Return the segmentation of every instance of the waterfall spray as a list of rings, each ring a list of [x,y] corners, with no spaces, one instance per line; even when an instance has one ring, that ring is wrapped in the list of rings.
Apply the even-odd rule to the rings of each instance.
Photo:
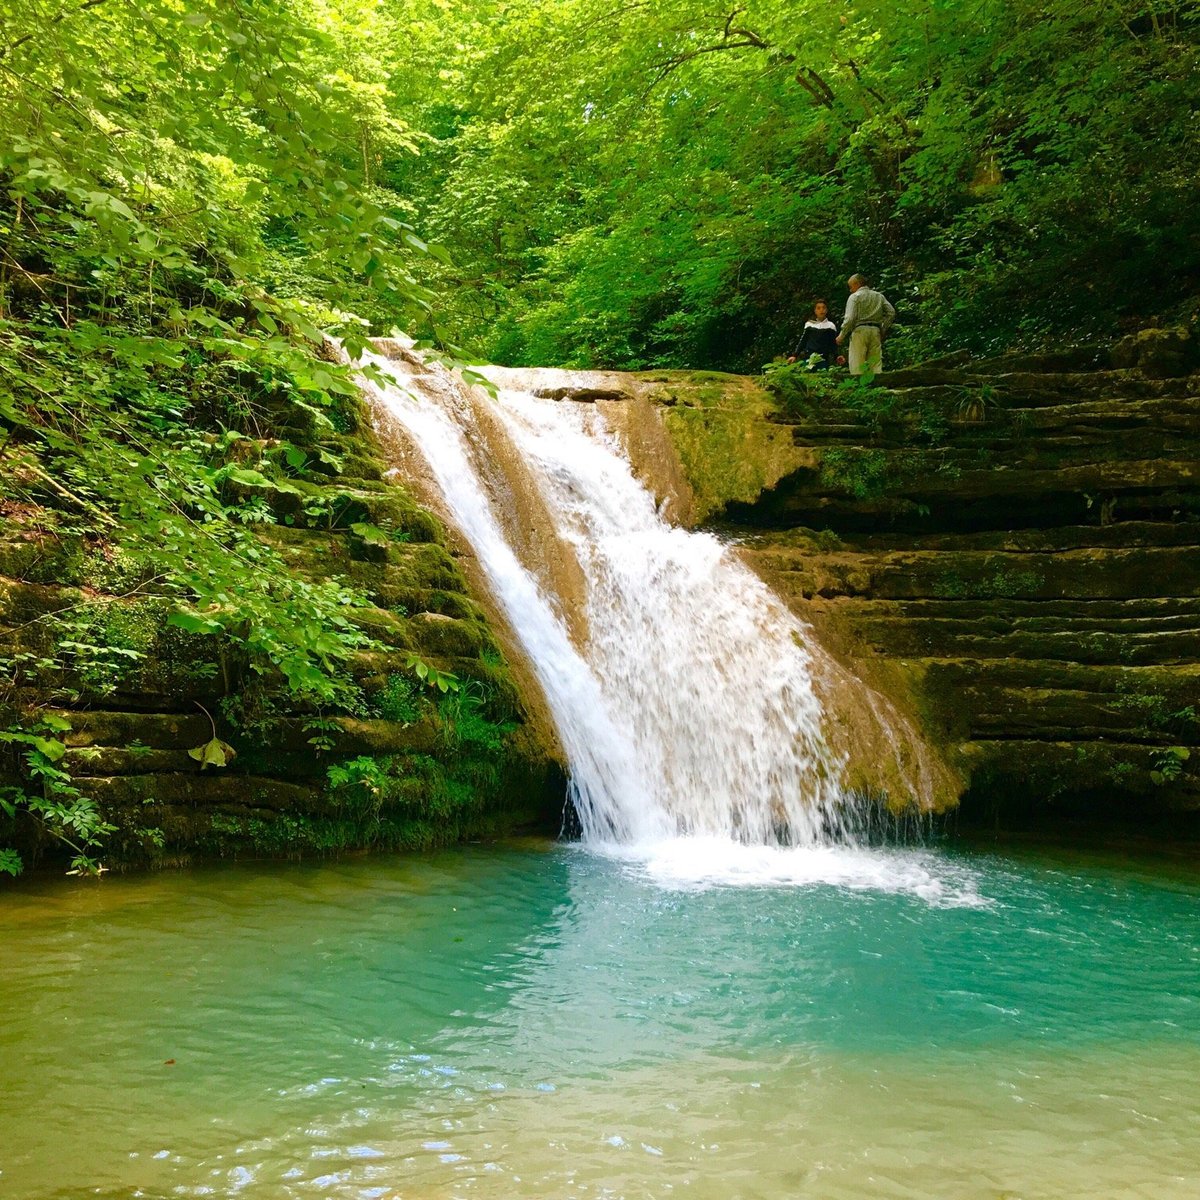
[[[714,534],[672,527],[635,473],[598,405],[537,397],[500,371],[494,397],[463,386],[449,371],[404,352],[394,359],[368,356],[397,382],[368,386],[379,412],[399,425],[424,458],[448,516],[470,545],[545,694],[566,757],[584,842],[595,847],[633,848],[678,840],[754,847],[813,846],[853,840],[858,821],[843,784],[846,763],[825,735],[826,717],[815,687],[812,632]],[[515,487],[536,494],[542,525],[516,536],[510,519]],[[580,594],[556,594],[554,574],[537,563],[567,559]]]

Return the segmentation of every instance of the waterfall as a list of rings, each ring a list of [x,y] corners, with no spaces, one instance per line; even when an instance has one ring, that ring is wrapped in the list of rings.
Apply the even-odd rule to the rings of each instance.
[[[494,369],[495,396],[465,386],[447,370],[400,347],[390,357],[366,356],[397,381],[366,385],[378,410],[417,449],[447,517],[466,540],[543,690],[566,755],[584,842],[596,847],[636,848],[682,840],[757,847],[814,846],[852,840],[856,822],[844,785],[845,754],[833,748],[815,680],[820,653],[810,631],[718,537],[672,526],[634,471],[600,404],[537,398],[518,373]]]

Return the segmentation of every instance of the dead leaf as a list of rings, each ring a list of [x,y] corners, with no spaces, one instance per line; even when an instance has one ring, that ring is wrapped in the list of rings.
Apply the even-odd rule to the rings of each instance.
[[[211,740],[202,745],[188,750],[189,756],[200,763],[202,769],[210,766],[222,768],[228,765],[236,756],[234,748],[215,736]]]

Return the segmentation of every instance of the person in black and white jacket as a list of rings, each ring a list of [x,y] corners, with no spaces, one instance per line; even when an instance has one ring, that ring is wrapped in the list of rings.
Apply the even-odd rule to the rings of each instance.
[[[806,321],[802,335],[795,349],[789,357],[789,362],[808,362],[811,369],[826,369],[833,366],[838,356],[837,336],[838,332],[837,326],[829,317],[828,303],[823,299],[814,301],[812,316]]]

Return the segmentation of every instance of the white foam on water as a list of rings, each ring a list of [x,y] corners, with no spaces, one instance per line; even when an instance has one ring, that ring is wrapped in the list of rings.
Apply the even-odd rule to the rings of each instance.
[[[721,887],[835,887],[850,890],[914,896],[933,907],[989,908],[994,902],[978,893],[974,872],[924,850],[854,846],[842,844],[794,847],[732,843],[727,839],[683,837],[631,846],[610,843],[593,846],[591,850],[621,863],[630,871],[661,887],[687,891]]]

